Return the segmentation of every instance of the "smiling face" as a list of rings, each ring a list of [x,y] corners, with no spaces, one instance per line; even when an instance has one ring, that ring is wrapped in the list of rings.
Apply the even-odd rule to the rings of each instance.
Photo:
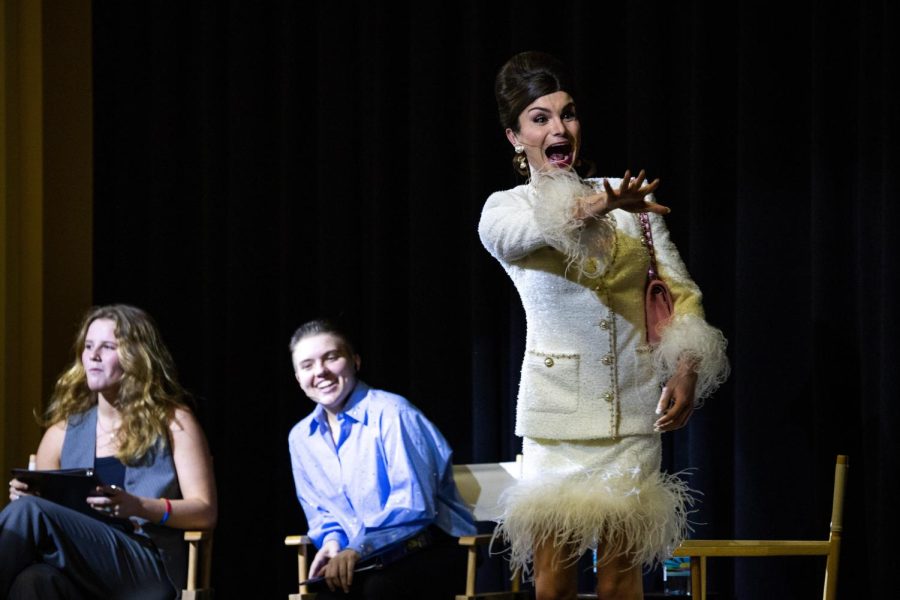
[[[330,413],[336,414],[342,411],[346,401],[356,384],[360,360],[359,356],[351,353],[341,338],[331,333],[322,333],[302,338],[296,343],[292,355],[296,378],[301,388],[310,399],[321,405]]]
[[[507,137],[512,145],[522,144],[525,148],[525,155],[532,169],[540,170],[548,166],[566,169],[571,169],[576,160],[581,140],[580,123],[576,114],[574,101],[567,92],[559,91],[538,98],[524,109],[518,117],[519,131],[506,130]]]
[[[82,354],[82,363],[85,371],[87,385],[90,390],[97,393],[109,402],[116,397],[124,372],[120,362],[115,322],[111,319],[99,318],[91,322],[86,334]]]

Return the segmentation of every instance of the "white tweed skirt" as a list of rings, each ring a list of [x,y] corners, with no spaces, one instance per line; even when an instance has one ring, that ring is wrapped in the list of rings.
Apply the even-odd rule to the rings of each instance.
[[[626,436],[617,440],[579,440],[569,441],[523,438],[523,478],[501,497],[502,513],[495,536],[509,545],[511,564],[528,573],[534,547],[550,541],[561,550],[559,559],[564,562],[575,561],[589,549],[597,549],[600,564],[617,556],[626,556],[634,564],[652,565],[667,558],[688,532],[688,516],[694,501],[688,486],[676,476],[660,472],[661,442],[659,435]]]

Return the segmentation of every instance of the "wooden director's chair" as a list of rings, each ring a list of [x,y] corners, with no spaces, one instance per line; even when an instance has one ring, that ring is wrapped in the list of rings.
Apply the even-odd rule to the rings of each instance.
[[[185,530],[184,539],[188,546],[188,569],[186,587],[182,592],[181,600],[213,600],[213,591],[210,580],[212,556],[213,530]]]
[[[835,600],[840,546],[842,531],[842,518],[845,483],[848,466],[848,457],[840,454],[836,460],[830,533],[827,540],[685,540],[675,552],[675,556],[691,557],[691,584],[692,596],[707,600],[707,557],[759,557],[782,556],[827,556],[826,562],[823,597],[824,600]]]
[[[499,495],[521,477],[521,456],[517,462],[453,465],[454,479],[463,499],[473,512],[476,521],[493,521],[498,515]],[[479,547],[489,544],[492,536],[489,534],[459,537],[459,543],[467,548],[468,555],[465,594],[456,594],[456,600],[523,600],[529,597],[528,593],[520,590],[520,577],[518,573],[514,574],[510,591],[481,593],[477,594],[475,590],[476,570]],[[294,535],[285,537],[285,546],[297,546],[298,564],[298,582],[307,581],[311,554],[313,546],[309,536]],[[313,600],[317,595],[309,591],[305,585],[300,585],[298,593],[289,595],[289,600]]]

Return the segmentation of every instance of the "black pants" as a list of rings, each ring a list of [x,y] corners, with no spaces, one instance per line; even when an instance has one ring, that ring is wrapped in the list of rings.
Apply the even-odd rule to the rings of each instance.
[[[424,599],[451,600],[457,595],[465,592],[467,548],[459,546],[457,539],[443,534],[432,546],[410,554],[378,570],[355,574],[349,595],[340,590],[330,592],[324,582],[310,588],[318,594],[317,600],[420,600]]]
[[[77,594],[88,598],[158,600],[169,600],[177,595],[158,552],[151,542],[123,532],[95,519],[38,497],[23,496],[8,505],[0,514],[0,599],[13,592],[29,598],[29,590],[43,590],[36,598],[77,598]]]
[[[86,600],[76,587],[65,575],[62,571],[46,563],[34,563],[19,573],[13,582],[7,600]]]

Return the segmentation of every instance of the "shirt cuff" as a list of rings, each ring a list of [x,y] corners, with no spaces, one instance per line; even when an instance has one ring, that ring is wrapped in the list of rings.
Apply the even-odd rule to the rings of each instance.
[[[323,547],[326,543],[333,540],[337,541],[341,550],[348,546],[348,538],[343,532],[339,531],[332,531],[325,535],[322,542]]]
[[[365,535],[362,535],[347,543],[347,548],[354,550],[359,553],[360,557],[364,558],[376,552],[379,548],[374,545]]]

